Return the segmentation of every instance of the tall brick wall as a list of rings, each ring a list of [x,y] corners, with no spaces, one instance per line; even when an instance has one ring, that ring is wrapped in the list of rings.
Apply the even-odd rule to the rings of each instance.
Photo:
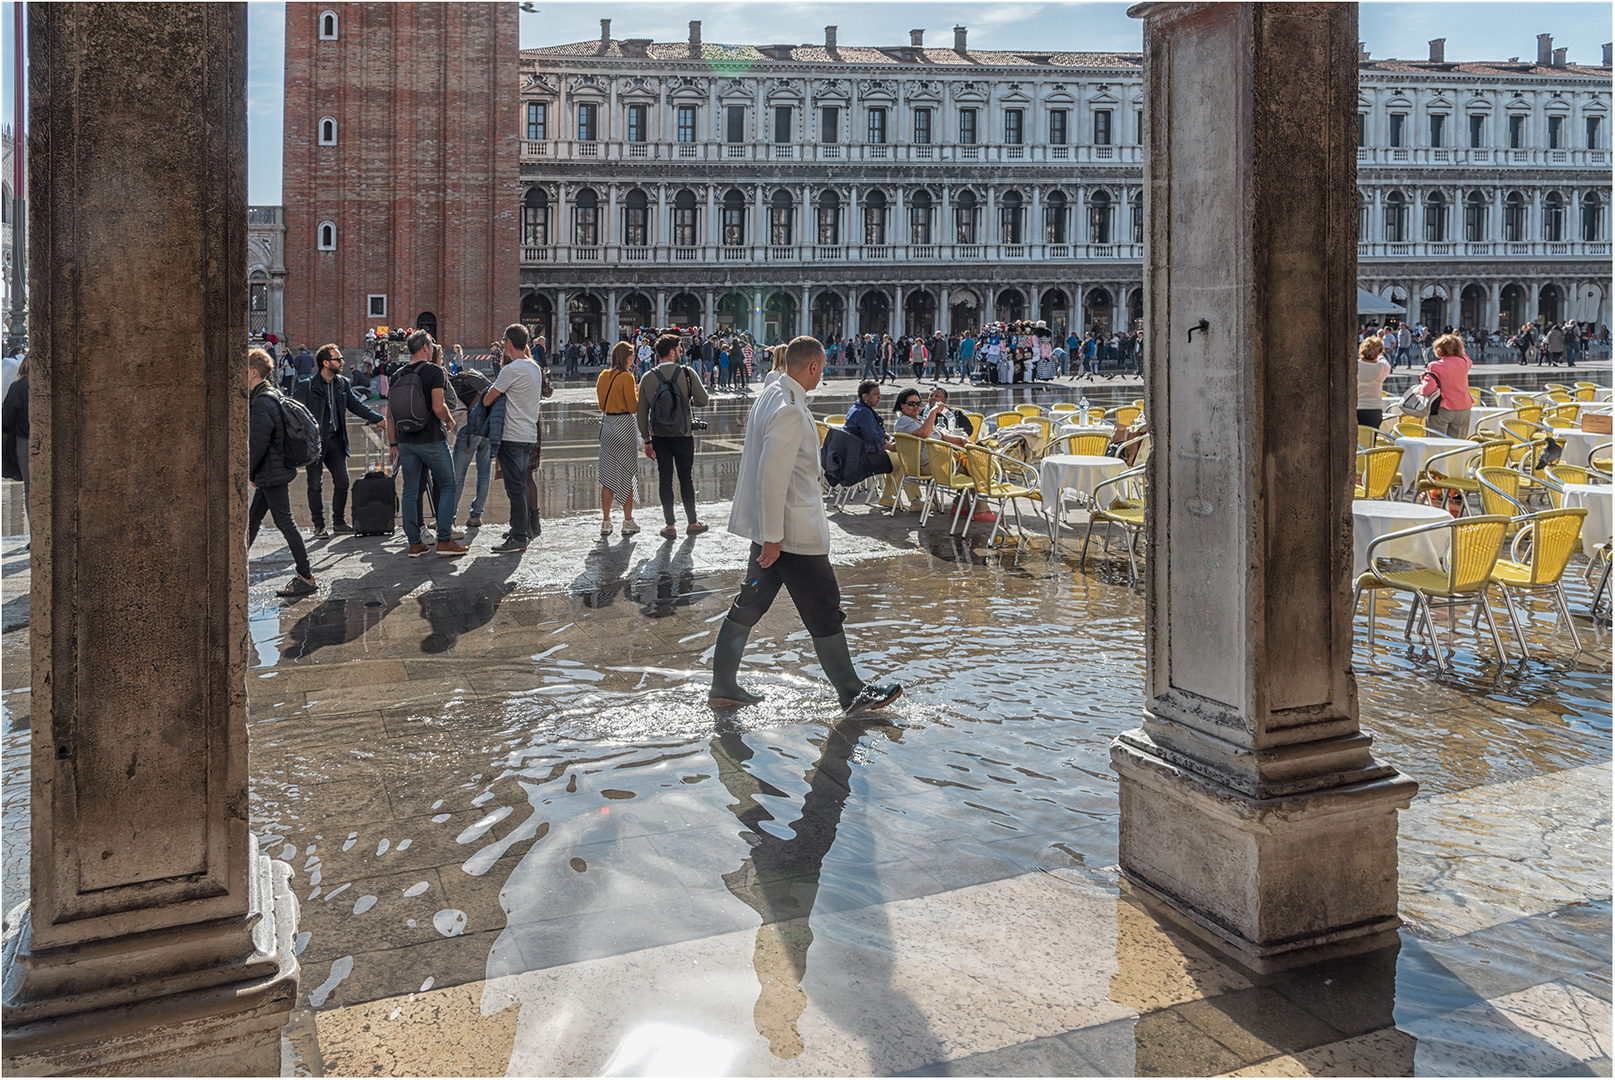
[[[292,3],[287,4],[283,197],[286,225],[286,334],[298,343],[357,343],[371,326],[412,326],[423,311],[436,315],[439,340],[480,350],[518,316],[518,14],[514,3]],[[324,220],[337,224],[336,251],[317,251],[317,227]],[[338,121],[336,146],[318,145],[318,124],[327,115]],[[377,292],[388,296],[387,318],[367,318],[367,296]],[[319,25],[325,11],[338,15],[337,40],[320,40]]]

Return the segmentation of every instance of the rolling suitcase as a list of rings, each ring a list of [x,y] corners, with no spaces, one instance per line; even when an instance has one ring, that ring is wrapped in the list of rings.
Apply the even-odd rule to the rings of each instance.
[[[398,505],[398,497],[395,477],[387,471],[386,462],[379,468],[372,467],[351,486],[351,515],[353,529],[357,535],[389,535],[395,530]]]

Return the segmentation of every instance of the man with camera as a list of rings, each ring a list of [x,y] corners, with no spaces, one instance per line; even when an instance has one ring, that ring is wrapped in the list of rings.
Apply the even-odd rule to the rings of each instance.
[[[639,387],[637,419],[646,456],[658,463],[659,491],[666,524],[660,535],[669,540],[677,538],[672,483],[676,471],[687,520],[687,534],[694,535],[708,531],[708,526],[697,519],[693,477],[694,431],[706,428],[706,422],[692,416],[692,409],[706,406],[710,400],[704,385],[691,369],[682,365],[683,349],[679,335],[667,332],[656,340],[654,348],[659,363],[642,377]]]
[[[362,403],[342,372],[344,361],[340,348],[334,344],[325,344],[315,353],[316,369],[315,376],[298,384],[293,396],[310,410],[322,435],[322,458],[307,467],[307,496],[314,528],[313,539],[325,539],[332,535],[353,532],[346,521],[349,481],[347,460],[350,452],[346,419],[349,412],[385,431],[386,422],[383,416]],[[323,505],[322,474],[326,469],[331,472],[333,491],[333,529],[327,530]]]

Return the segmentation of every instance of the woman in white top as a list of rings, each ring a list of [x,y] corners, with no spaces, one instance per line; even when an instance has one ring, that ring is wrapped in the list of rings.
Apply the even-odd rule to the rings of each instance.
[[[1381,338],[1371,335],[1360,342],[1357,369],[1358,398],[1357,403],[1357,423],[1361,426],[1366,426],[1378,429],[1383,421],[1383,385],[1392,368],[1383,356],[1384,348]]]

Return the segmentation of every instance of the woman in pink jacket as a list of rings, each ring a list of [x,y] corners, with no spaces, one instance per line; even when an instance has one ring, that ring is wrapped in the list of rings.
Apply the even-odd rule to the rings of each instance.
[[[1473,404],[1467,379],[1472,363],[1466,354],[1463,340],[1457,334],[1447,334],[1437,338],[1432,347],[1436,358],[1429,364],[1421,384],[1421,392],[1427,396],[1439,389],[1440,397],[1432,409],[1425,429],[1432,435],[1461,439],[1468,438]]]

